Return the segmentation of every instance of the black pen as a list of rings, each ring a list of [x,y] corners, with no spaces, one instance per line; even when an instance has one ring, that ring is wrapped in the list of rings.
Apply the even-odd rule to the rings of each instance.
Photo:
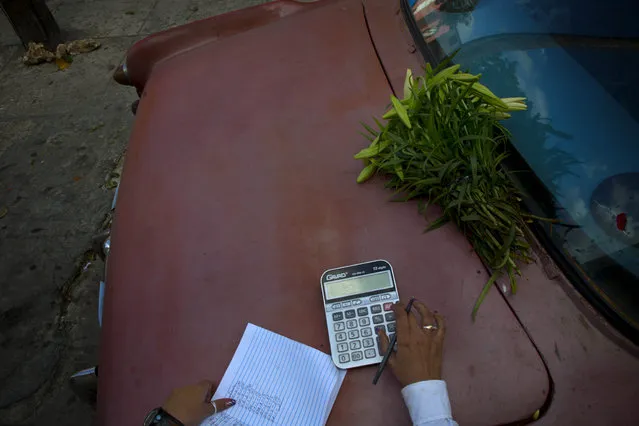
[[[397,333],[394,333],[390,340],[389,345],[382,361],[380,364],[373,380],[373,384],[376,385],[387,363],[396,343],[397,337]],[[415,298],[411,298],[408,303],[406,307],[406,313],[410,313]]]

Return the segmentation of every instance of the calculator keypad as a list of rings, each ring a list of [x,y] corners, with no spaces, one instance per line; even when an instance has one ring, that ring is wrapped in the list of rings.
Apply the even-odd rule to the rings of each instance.
[[[350,361],[350,357],[349,354],[340,354],[339,357],[339,362],[342,363],[346,363]]]
[[[385,355],[381,352],[380,343],[377,333],[381,330],[389,334],[389,339],[396,330],[395,316],[392,310],[392,302],[386,302],[387,298],[380,296],[380,302],[367,306],[359,307],[355,305],[360,305],[361,301],[342,302],[341,308],[354,307],[350,309],[346,309],[330,314],[333,321],[333,329],[335,333],[337,359],[340,364],[346,364]]]

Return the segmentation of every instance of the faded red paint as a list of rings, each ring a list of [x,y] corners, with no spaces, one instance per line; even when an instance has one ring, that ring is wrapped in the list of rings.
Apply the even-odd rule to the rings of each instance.
[[[187,25],[175,27],[149,36],[133,45],[128,53],[126,61],[130,83],[141,93],[153,69],[158,63],[207,43],[218,43],[229,37],[261,27],[303,11],[312,10],[318,3],[302,3],[292,0],[280,0],[274,2],[256,6],[193,22]]]
[[[361,164],[351,158],[367,142],[359,136],[360,122],[382,113],[392,92],[388,80],[399,94],[406,68],[418,69],[421,64],[395,3],[389,0],[358,1],[334,0],[308,6],[290,5],[296,13],[281,20],[265,12],[277,9],[283,2],[205,20],[156,35],[134,45],[127,59],[131,79],[143,93],[132,134],[120,190],[113,234],[102,332],[98,421],[102,425],[138,425],[148,410],[159,404],[173,387],[205,378],[220,380],[248,321],[324,351],[329,350],[318,277],[326,268],[386,257],[394,266],[400,294],[417,297],[446,315],[448,328],[444,370],[456,419],[463,425],[491,425],[527,417],[549,400],[550,387],[544,363],[509,306],[497,291],[489,292],[474,324],[470,320],[471,307],[488,277],[476,256],[468,251],[468,241],[451,225],[423,235],[424,222],[414,203],[388,203],[389,194],[378,179],[363,185],[354,184]],[[579,334],[574,305],[562,296],[536,265],[530,265],[520,286],[521,294],[510,299],[547,359],[557,387],[561,404],[551,405],[546,424],[584,424],[636,418],[636,385],[629,381],[639,374],[638,363],[605,337]],[[410,423],[396,382],[387,374],[376,388],[370,385],[374,367],[349,371],[328,424],[397,425]],[[603,411],[586,410],[581,401],[602,401]],[[593,385],[602,376],[609,377],[600,389]],[[571,385],[588,391],[568,393]],[[563,310],[571,321],[557,320]],[[438,217],[437,207],[428,216]]]

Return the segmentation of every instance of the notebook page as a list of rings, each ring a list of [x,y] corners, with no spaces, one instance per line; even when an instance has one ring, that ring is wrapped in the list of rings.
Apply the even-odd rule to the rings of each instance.
[[[336,368],[330,356],[310,347],[249,323],[234,355],[215,394],[214,399],[226,397],[235,399],[238,403],[226,411],[208,418],[203,424],[207,426],[229,425],[240,426],[287,425],[321,426],[325,424],[347,371]]]

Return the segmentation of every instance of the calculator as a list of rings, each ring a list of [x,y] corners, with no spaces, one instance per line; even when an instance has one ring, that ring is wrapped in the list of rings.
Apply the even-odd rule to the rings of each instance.
[[[399,298],[391,265],[386,260],[376,260],[368,262],[331,269],[324,272],[321,277],[321,285],[332,358],[338,368],[345,369],[380,363],[383,357],[377,332],[380,329],[385,330],[390,339],[395,332],[395,318],[391,307]]]

